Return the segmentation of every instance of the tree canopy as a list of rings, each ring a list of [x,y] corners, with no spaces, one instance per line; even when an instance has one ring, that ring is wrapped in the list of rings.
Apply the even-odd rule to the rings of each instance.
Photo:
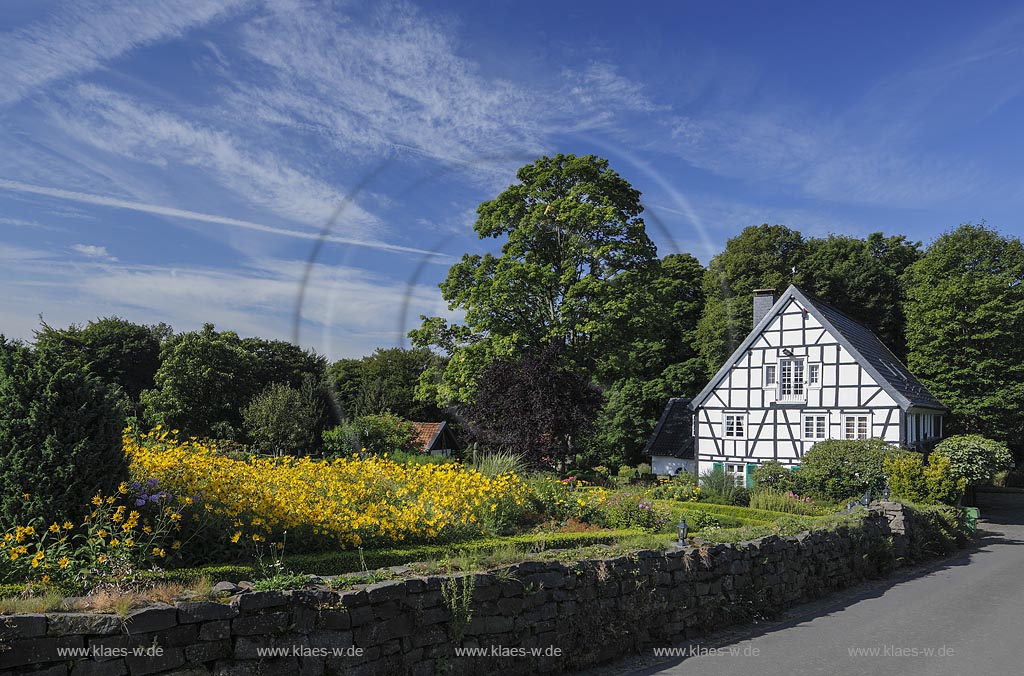
[[[494,359],[520,356],[555,344],[563,347],[560,358],[577,368],[592,368],[607,349],[609,335],[640,308],[635,285],[646,280],[642,274],[627,277],[624,273],[641,270],[655,259],[655,247],[646,233],[638,192],[608,166],[608,161],[594,156],[557,155],[542,158],[516,172],[519,182],[478,207],[474,228],[481,239],[505,237],[500,256],[467,254],[451,268],[440,288],[451,309],[465,312],[465,324],[451,325],[441,319],[423,317],[422,327],[409,333],[415,345],[439,347],[452,356],[437,394],[442,402],[471,400],[476,376]]]
[[[34,518],[81,518],[87,512],[90,498],[98,492],[112,493],[127,476],[127,464],[121,444],[124,421],[122,402],[116,391],[75,360],[70,360],[56,341],[46,341],[34,348],[9,341],[0,336],[0,519],[8,523],[26,523]]]
[[[1002,235],[982,225],[966,224],[934,240],[921,259],[906,270],[908,366],[953,412],[947,431],[988,436],[1020,448],[1024,445],[1024,246],[1019,239]]]

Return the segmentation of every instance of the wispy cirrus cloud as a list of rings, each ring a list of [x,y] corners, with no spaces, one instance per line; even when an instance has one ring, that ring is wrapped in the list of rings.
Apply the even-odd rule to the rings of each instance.
[[[663,103],[657,103],[651,99],[643,83],[623,76],[615,65],[604,62],[594,62],[581,72],[568,69],[563,72],[563,77],[569,81],[569,92],[578,102],[580,106],[601,110],[626,111],[648,113],[656,113],[670,110],[670,106]]]
[[[136,48],[182,35],[190,29],[224,17],[250,4],[252,0],[180,0],[173,3],[102,2],[97,0],[83,0],[75,3],[66,3],[45,19],[0,35],[0,105],[8,105],[19,101],[47,84],[95,69]]]
[[[178,166],[207,174],[247,203],[299,223],[319,228],[334,216],[346,197],[329,183],[295,168],[280,154],[260,149],[249,140],[243,140],[226,131],[141,104],[133,99],[108,89],[90,85],[82,85],[61,105],[53,107],[53,114],[59,126],[74,138],[109,153],[171,170]],[[341,218],[347,230],[357,236],[380,233],[383,227],[381,222],[357,203],[349,201]]]
[[[81,203],[134,211],[173,218],[222,225],[276,235],[307,240],[322,239],[327,242],[371,248],[398,253],[438,256],[444,255],[422,249],[392,244],[380,241],[358,239],[329,234],[324,236],[314,232],[277,227],[245,220],[164,206],[144,203],[111,197],[30,184],[0,178],[0,189],[49,197]]]
[[[321,4],[285,3],[243,27],[241,47],[246,55],[263,66],[267,77],[259,83],[241,84],[228,99],[232,113],[272,127],[276,126],[326,139],[337,149],[360,157],[398,154],[469,165],[508,164],[510,152],[520,164],[520,155],[537,154],[547,143],[549,133],[563,111],[553,111],[551,101],[525,85],[482,75],[474,62],[459,55],[453,31],[439,20],[430,19],[408,4],[383,4],[352,17],[349,7],[327,7]]]
[[[98,316],[116,315],[142,323],[167,322],[179,330],[196,330],[208,321],[244,335],[291,340],[292,315],[301,284],[305,281],[301,343],[333,359],[363,355],[382,345],[405,343],[398,311],[405,306],[410,317],[420,314],[451,316],[432,286],[406,284],[366,270],[334,265],[315,265],[306,280],[304,261],[273,259],[250,260],[237,269],[130,264],[86,260],[72,265],[54,265],[59,259],[54,253],[0,244],[0,283],[10,290],[9,301],[0,306],[0,325],[7,336],[28,339],[38,326],[37,315],[42,308],[45,320],[52,325],[81,324]]]

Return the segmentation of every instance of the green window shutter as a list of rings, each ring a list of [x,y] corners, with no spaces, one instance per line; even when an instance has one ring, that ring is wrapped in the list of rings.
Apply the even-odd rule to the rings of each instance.
[[[754,487],[753,471],[757,468],[757,464],[750,463],[746,464],[745,474],[746,488],[751,489]]]
[[[720,469],[724,471],[724,466],[722,462],[713,462],[712,465],[713,469]]]

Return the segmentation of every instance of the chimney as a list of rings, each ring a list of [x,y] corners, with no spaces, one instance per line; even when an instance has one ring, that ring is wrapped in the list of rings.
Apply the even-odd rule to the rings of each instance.
[[[775,293],[775,289],[759,289],[754,291],[753,302],[753,326],[756,326],[767,314],[776,301]]]

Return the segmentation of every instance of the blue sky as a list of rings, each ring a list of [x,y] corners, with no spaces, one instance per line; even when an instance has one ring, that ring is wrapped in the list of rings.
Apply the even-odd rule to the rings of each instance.
[[[648,227],[662,254],[687,250],[705,262],[746,225],[780,222],[810,235],[900,233],[925,242],[962,222],[983,220],[1006,233],[1022,232],[1024,132],[1024,10],[1004,3],[642,3],[626,11],[621,3],[362,3],[235,0],[178,0],[172,3],[4,0],[0,31],[0,334],[29,339],[40,315],[55,327],[115,314],[144,324],[165,321],[184,331],[208,321],[246,335],[293,339],[298,291],[306,281],[297,340],[335,359],[398,344],[420,314],[447,314],[436,286],[458,255],[495,248],[473,234],[474,208],[512,182],[516,168],[545,153],[597,153],[643,193]]]

